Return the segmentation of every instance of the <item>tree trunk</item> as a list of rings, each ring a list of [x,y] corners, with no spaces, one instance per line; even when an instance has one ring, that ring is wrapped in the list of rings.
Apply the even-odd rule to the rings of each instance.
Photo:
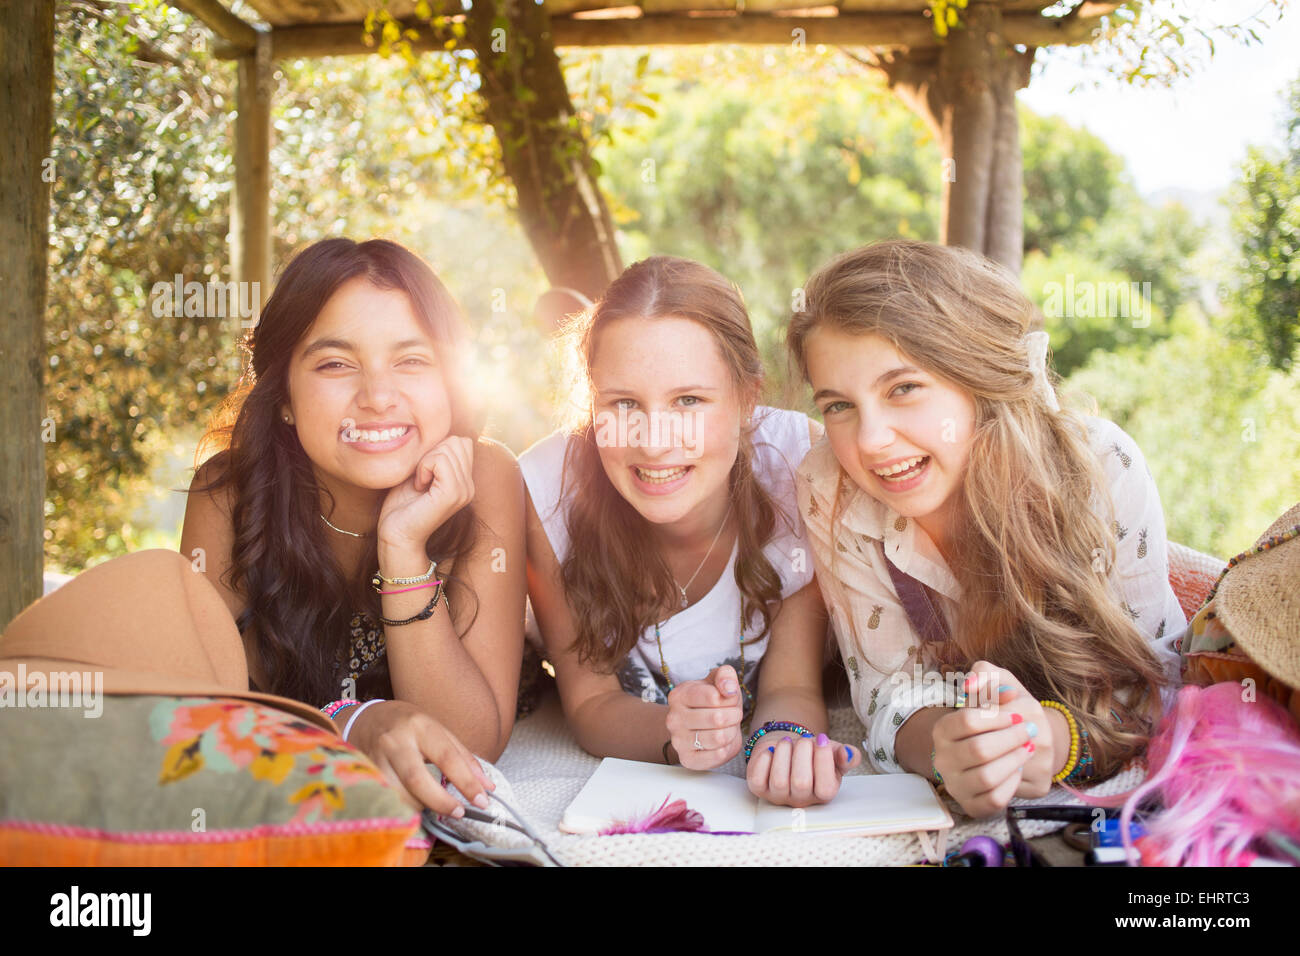
[[[493,126],[502,149],[505,172],[515,186],[519,219],[552,285],[577,290],[595,300],[622,270],[612,220],[597,182],[594,165],[573,108],[550,33],[549,14],[543,5],[526,0],[480,0],[467,13],[467,36],[477,53],[488,122]]]
[[[1001,10],[994,4],[974,2],[963,13],[962,26],[950,32],[943,46],[885,55],[877,62],[895,93],[932,128],[943,152],[940,242],[971,248],[1019,273],[1023,254],[1022,168],[1015,94],[1028,83],[1035,48],[1020,53],[1003,38]]]
[[[10,14],[0,35],[0,127],[7,131],[7,142],[0,154],[0,364],[0,420],[5,424],[0,452],[0,629],[43,593],[43,526],[45,483],[44,438],[57,439],[58,421],[43,424],[43,323],[45,308],[50,195],[49,185],[58,171],[49,157],[51,141],[54,40],[54,0],[34,0],[21,14]]]

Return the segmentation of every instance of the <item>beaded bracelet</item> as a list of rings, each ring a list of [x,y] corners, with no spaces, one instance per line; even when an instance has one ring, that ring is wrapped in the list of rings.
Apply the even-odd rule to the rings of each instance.
[[[390,620],[380,615],[379,621],[386,626],[399,626],[429,619],[433,614],[443,592],[441,582],[437,583],[433,596],[427,606],[419,613],[409,618],[402,620]]]
[[[934,762],[936,754],[936,750],[932,748],[931,755],[931,768],[933,779],[936,785],[937,786],[942,787],[944,783],[942,776],[935,766]]]
[[[436,562],[431,560],[429,568],[424,574],[410,577],[387,578],[379,569],[374,573],[371,579],[372,586],[376,591],[380,591],[384,585],[411,585],[420,584],[430,581],[434,578],[436,570]]]
[[[799,724],[781,721],[769,721],[756,731],[748,739],[744,751],[745,760],[748,763],[755,745],[760,738],[772,731],[780,731],[796,733],[802,736],[813,736],[811,731]]]
[[[340,712],[348,707],[358,705],[360,701],[347,699],[338,699],[320,708],[320,711],[326,716],[332,719]]]
[[[1078,725],[1069,709],[1059,702],[1051,700],[1040,700],[1039,704],[1045,708],[1054,709],[1062,713],[1066,720],[1070,731],[1071,740],[1067,760],[1063,768],[1052,777],[1054,783],[1060,783],[1064,781],[1077,769],[1080,755],[1080,733]]]
[[[1095,776],[1096,767],[1091,754],[1088,742],[1088,731],[1081,727],[1079,731],[1080,743],[1080,754],[1078,763],[1066,780],[1068,782],[1078,782],[1090,780]]]

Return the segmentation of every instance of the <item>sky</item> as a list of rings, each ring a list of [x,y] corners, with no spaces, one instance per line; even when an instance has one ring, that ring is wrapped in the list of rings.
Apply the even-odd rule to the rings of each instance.
[[[1291,0],[1281,20],[1265,0],[1188,0],[1169,4],[1197,17],[1198,22],[1244,22],[1253,14],[1262,13],[1268,28],[1259,31],[1263,43],[1246,46],[1226,39],[1216,40],[1216,54],[1194,75],[1177,82],[1172,89],[1142,88],[1107,79],[1095,90],[1090,84],[1072,90],[1083,78],[1095,78],[1096,70],[1084,72],[1075,53],[1040,50],[1030,86],[1019,93],[1020,101],[1038,113],[1061,116],[1075,126],[1084,126],[1127,160],[1129,171],[1139,191],[1147,196],[1169,189],[1218,193],[1236,179],[1248,145],[1281,145],[1280,121],[1284,88],[1300,76],[1300,2]]]

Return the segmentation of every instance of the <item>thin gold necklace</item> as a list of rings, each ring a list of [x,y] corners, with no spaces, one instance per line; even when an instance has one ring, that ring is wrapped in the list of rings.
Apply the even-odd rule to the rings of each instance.
[[[678,585],[674,577],[674,583],[682,595],[682,609],[689,607],[689,600],[687,596],[687,590],[698,575],[707,561],[729,518],[734,503],[734,499],[729,502],[723,521],[720,525],[704,557],[685,586]]]
[[[358,533],[347,531],[336,526],[331,523],[322,513],[320,516],[325,523],[332,529],[339,533],[356,538],[362,538],[368,536],[370,532],[364,533]]]

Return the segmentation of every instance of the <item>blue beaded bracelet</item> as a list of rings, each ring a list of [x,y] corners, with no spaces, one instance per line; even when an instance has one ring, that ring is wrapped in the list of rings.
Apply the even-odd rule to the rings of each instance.
[[[796,733],[802,736],[812,736],[812,732],[800,724],[781,721],[769,721],[756,731],[748,739],[744,751],[746,763],[748,763],[755,745],[760,738],[772,731],[780,731]]]

